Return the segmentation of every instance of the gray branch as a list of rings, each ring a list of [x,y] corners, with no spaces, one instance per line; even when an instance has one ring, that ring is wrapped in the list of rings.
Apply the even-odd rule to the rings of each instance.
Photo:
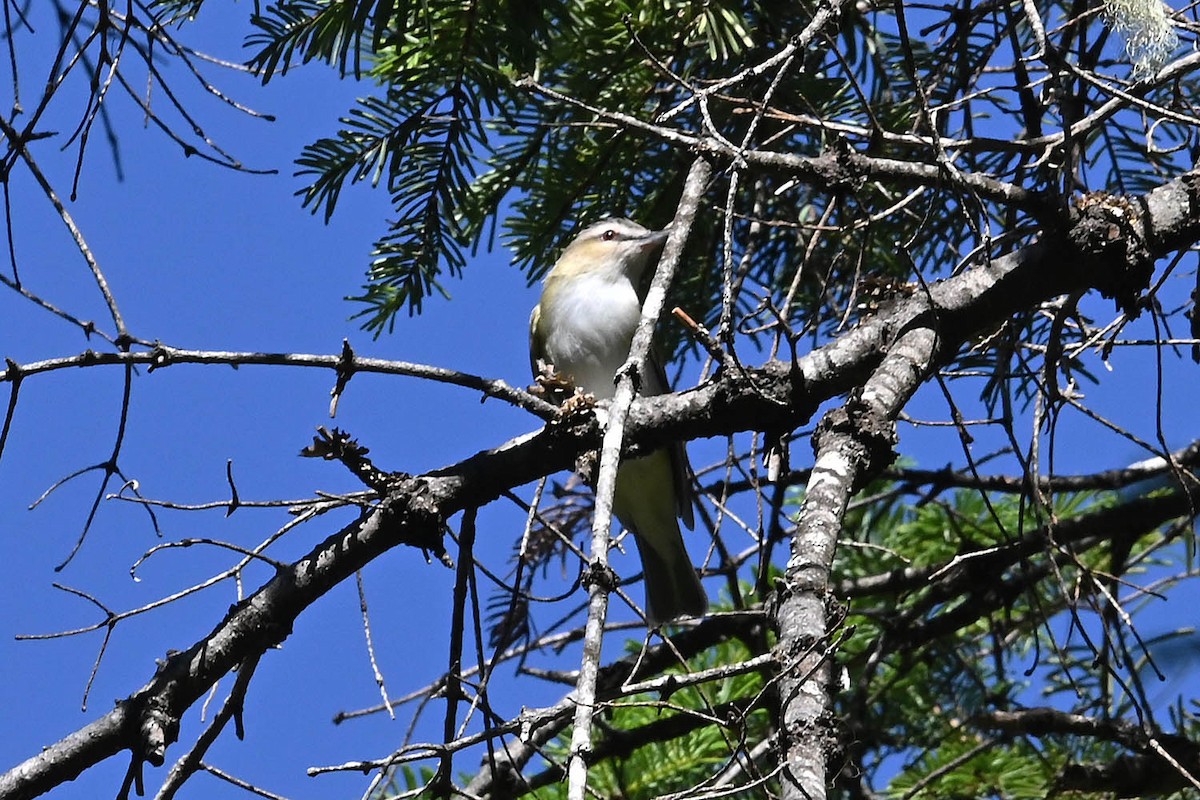
[[[743,430],[780,430],[802,425],[823,401],[869,385],[859,402],[872,411],[875,424],[888,420],[929,367],[1015,313],[1064,293],[1095,289],[1124,305],[1133,303],[1149,279],[1154,259],[1200,240],[1200,178],[1194,171],[1130,202],[1112,197],[1073,212],[1063,233],[969,269],[872,316],[835,341],[791,362],[770,361],[758,369],[725,372],[692,391],[636,401],[630,411],[625,439],[633,446],[652,447],[678,439],[715,436]],[[283,570],[237,606],[202,640],[165,660],[149,682],[99,718],[0,776],[0,799],[23,800],[44,793],[121,751],[130,750],[134,763],[162,764],[183,713],[230,669],[286,638],[295,619],[310,605],[371,560],[400,544],[437,550],[446,518],[457,511],[489,502],[505,491],[572,465],[577,454],[600,445],[594,417],[565,420],[425,475],[396,481],[391,491],[374,507]],[[789,573],[799,590],[811,595],[804,609],[781,611],[780,620],[806,619],[800,630],[824,637],[824,612],[815,606],[828,582],[828,539],[846,494],[867,469],[881,467],[853,450],[862,431],[836,428],[818,439],[820,474],[832,483],[813,504],[796,549]],[[814,698],[813,704],[787,712],[799,723],[819,718],[827,698]],[[839,473],[843,461],[854,473]],[[842,453],[837,464],[828,453]]]

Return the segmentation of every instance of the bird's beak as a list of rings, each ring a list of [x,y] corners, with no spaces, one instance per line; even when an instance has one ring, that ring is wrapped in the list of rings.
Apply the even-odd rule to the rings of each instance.
[[[641,246],[641,250],[651,251],[660,247],[665,243],[669,235],[669,228],[668,230],[658,231],[649,233],[642,239]]]

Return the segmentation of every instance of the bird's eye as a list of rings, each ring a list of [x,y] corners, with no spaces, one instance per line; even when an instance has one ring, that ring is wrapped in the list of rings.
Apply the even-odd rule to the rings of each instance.
[[[602,240],[607,241],[611,241],[616,238],[616,232],[612,229],[606,229],[601,236]]]

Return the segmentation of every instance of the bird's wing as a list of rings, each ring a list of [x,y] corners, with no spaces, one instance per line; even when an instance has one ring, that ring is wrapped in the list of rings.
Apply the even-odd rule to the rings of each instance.
[[[676,496],[677,512],[686,527],[690,530],[694,527],[693,493],[691,481],[692,472],[685,447],[682,442],[676,442],[671,445],[670,453],[672,465],[673,479]]]
[[[529,346],[529,353],[531,373],[536,379],[540,372],[538,364],[539,359],[545,360],[544,339],[540,330],[541,307],[539,302],[532,310],[530,319]]]
[[[677,514],[690,531],[694,526],[693,493],[691,480],[692,472],[684,443],[675,441],[669,448],[671,459],[673,486],[675,494]],[[653,353],[648,358],[647,368],[643,371],[642,392],[645,396],[667,393],[669,389],[666,373],[659,360]]]

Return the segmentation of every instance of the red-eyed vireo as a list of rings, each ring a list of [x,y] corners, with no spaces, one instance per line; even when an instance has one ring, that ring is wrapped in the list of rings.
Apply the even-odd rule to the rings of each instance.
[[[667,238],[667,232],[653,232],[627,219],[614,218],[589,226],[568,246],[546,278],[543,293],[531,316],[530,351],[535,376],[545,365],[583,391],[601,400],[615,396],[615,375],[627,359],[642,308],[638,288],[645,269]],[[682,444],[620,463],[613,503],[615,516],[634,534],[641,557],[646,589],[646,614],[653,625],[685,616],[701,616],[707,608],[706,596],[686,550],[676,516],[682,517],[690,529],[693,524],[688,468]],[[645,396],[668,392],[665,373],[652,358],[640,366],[640,390]]]

